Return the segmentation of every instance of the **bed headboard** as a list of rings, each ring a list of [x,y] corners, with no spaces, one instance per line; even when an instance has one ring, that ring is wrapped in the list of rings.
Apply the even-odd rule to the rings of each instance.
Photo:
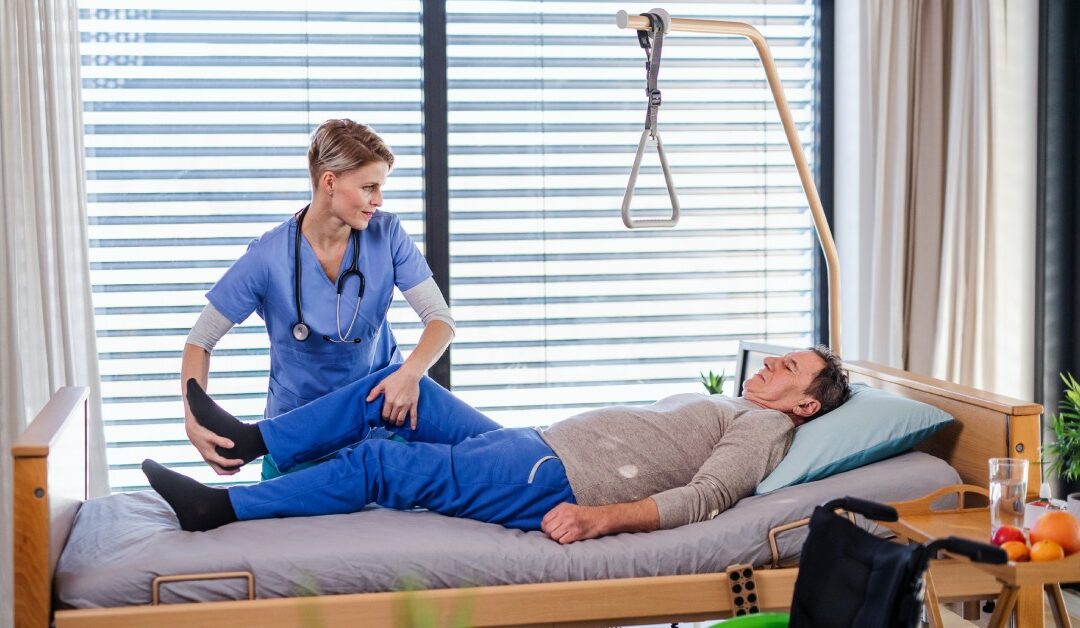
[[[956,420],[920,444],[917,448],[945,460],[956,469],[965,483],[988,487],[987,460],[992,457],[1011,457],[1029,459],[1028,497],[1037,496],[1041,480],[1041,468],[1039,463],[1042,406],[907,372],[864,361],[844,361],[851,383],[860,382],[938,407],[952,415]],[[765,357],[781,355],[794,349],[769,344],[742,342],[737,356],[735,394],[740,394],[745,377],[760,368]]]
[[[88,389],[84,387],[65,387],[58,390],[12,447],[14,500],[14,617],[16,626],[50,626],[50,595],[53,573],[78,508],[87,497],[88,478],[86,430]]]

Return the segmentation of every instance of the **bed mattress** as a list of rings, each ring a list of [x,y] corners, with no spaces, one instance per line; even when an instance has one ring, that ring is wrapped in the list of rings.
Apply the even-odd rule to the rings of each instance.
[[[923,453],[913,452],[826,479],[740,500],[735,507],[706,522],[650,533],[623,534],[561,546],[537,532],[524,532],[424,511],[402,512],[373,508],[347,515],[238,522],[209,532],[193,533],[181,531],[173,513],[155,492],[119,494],[88,501],[81,507],[57,567],[55,583],[61,608],[86,608],[149,604],[155,576],[213,572],[250,571],[255,577],[256,598],[268,598],[400,590],[406,588],[439,588],[586,580],[718,572],[735,563],[767,564],[770,560],[767,538],[769,528],[810,515],[814,506],[836,497],[849,495],[884,501],[910,500],[961,480],[946,462]],[[246,598],[246,582],[237,579],[171,584],[161,588],[162,603],[240,599]],[[805,537],[805,527],[779,536],[780,553],[787,559],[795,559]]]

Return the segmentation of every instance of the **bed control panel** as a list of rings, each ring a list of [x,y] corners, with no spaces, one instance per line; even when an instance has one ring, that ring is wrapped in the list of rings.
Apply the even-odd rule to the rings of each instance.
[[[753,568],[751,564],[738,564],[729,566],[726,570],[729,580],[729,591],[732,607],[733,616],[741,616],[759,613],[758,597]]]

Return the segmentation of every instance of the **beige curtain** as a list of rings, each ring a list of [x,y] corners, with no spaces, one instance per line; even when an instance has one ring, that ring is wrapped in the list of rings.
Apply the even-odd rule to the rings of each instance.
[[[868,299],[855,305],[864,321],[862,355],[871,360],[952,381],[1023,397],[1031,397],[1033,339],[1034,182],[1036,39],[1037,3],[996,0],[913,0],[901,3],[884,0],[864,3],[861,24],[863,140],[864,165],[856,166],[866,205],[859,210],[872,225],[872,244],[862,249],[859,262],[869,264]]]
[[[91,442],[92,493],[108,492],[100,411],[100,393],[89,274],[79,64],[76,0],[4,0],[0,5],[0,209],[0,248],[3,270],[0,281],[0,509],[0,625],[11,625],[11,510],[12,498],[10,445],[56,389],[65,385],[91,385]]]

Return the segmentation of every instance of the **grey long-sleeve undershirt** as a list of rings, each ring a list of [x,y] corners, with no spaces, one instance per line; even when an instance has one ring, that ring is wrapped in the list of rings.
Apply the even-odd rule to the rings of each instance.
[[[403,293],[406,300],[421,319],[425,326],[434,320],[440,320],[448,325],[452,332],[456,332],[456,325],[448,306],[433,278],[429,278]],[[235,324],[222,314],[211,304],[207,304],[187,337],[186,343],[198,346],[211,353],[218,342]]]
[[[794,424],[783,412],[764,408],[746,399],[689,393],[670,396],[646,407],[617,406],[592,410],[556,423],[541,434],[562,461],[578,504],[592,506],[637,501],[651,496],[658,506],[661,528],[671,528],[712,518],[752,493],[759,482],[781,461],[794,436]]]

